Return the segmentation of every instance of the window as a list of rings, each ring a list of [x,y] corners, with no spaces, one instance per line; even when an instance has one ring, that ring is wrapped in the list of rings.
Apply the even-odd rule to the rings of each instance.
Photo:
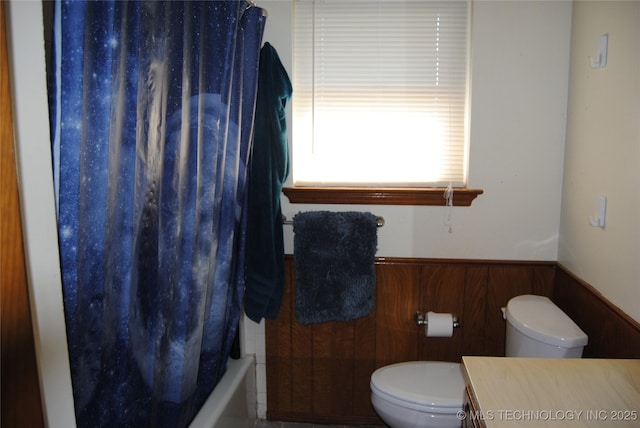
[[[296,0],[294,33],[293,176],[295,186],[446,187],[451,183],[458,188],[467,184],[467,88],[469,7],[468,0],[431,1],[360,0]]]

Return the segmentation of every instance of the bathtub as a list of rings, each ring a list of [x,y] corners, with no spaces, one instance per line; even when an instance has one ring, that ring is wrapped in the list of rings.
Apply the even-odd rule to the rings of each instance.
[[[254,428],[256,419],[255,384],[255,365],[253,356],[249,356],[236,360],[229,359],[226,372],[192,422],[189,428]]]

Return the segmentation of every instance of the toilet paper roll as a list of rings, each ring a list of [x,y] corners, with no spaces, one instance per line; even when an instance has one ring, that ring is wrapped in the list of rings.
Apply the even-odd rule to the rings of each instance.
[[[451,337],[453,333],[453,315],[449,313],[443,313],[427,312],[427,324],[425,327],[425,335],[428,337]]]

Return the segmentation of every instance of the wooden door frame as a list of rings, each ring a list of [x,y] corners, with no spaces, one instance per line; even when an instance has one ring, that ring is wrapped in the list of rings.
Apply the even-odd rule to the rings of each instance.
[[[72,428],[76,427],[64,314],[58,244],[49,129],[48,99],[47,94],[42,1],[3,1],[7,36],[8,65],[11,84],[11,97],[21,212],[27,276],[35,346],[45,426]]]
[[[1,337],[1,375],[2,379],[1,398],[1,425],[19,428],[44,427],[29,301],[20,215],[12,117],[5,23],[4,4],[0,2],[0,253]]]

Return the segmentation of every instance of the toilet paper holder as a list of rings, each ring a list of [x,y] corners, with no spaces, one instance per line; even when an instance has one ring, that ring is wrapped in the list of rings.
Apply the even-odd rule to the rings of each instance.
[[[413,316],[414,323],[418,326],[426,326],[428,325],[428,321],[426,315],[419,311],[416,311]],[[460,324],[458,320],[457,315],[453,314],[452,316],[453,322],[453,327],[456,328],[460,326]]]

